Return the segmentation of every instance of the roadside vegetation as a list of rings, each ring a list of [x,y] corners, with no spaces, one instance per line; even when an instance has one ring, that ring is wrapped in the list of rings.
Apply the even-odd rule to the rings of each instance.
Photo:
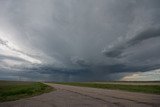
[[[8,101],[17,100],[23,98],[31,97],[36,95],[40,95],[40,94],[49,92],[53,90],[53,88],[49,86],[39,82],[23,82],[7,81],[0,81],[0,102]]]
[[[137,85],[121,84],[107,84],[103,83],[102,85],[102,83],[86,82],[87,83],[83,82],[63,82],[59,83],[56,84],[60,84],[67,85],[77,86],[86,87],[99,88],[106,89],[121,90],[133,92],[137,92],[148,93],[156,94],[160,94],[160,85],[138,85],[138,82]]]

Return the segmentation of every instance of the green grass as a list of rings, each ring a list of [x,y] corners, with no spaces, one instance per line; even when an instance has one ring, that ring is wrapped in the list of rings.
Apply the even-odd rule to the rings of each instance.
[[[133,92],[137,92],[148,93],[156,94],[160,94],[160,85],[140,85],[136,84],[138,85],[134,85],[118,84],[107,84],[95,83],[89,82],[91,83],[85,82],[87,83],[83,82],[67,82],[69,83],[65,82],[62,82],[57,84],[61,84],[66,85],[79,86],[86,87],[99,88],[106,89],[121,90]]]
[[[25,98],[37,95],[44,93],[45,93],[49,92],[53,90],[53,88],[49,86],[39,82],[22,82],[6,81],[0,81],[0,102],[8,101],[17,100],[23,98]]]

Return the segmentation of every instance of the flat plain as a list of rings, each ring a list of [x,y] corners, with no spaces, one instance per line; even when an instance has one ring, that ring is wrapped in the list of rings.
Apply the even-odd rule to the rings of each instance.
[[[160,82],[158,81],[154,82],[153,80],[152,82],[148,81],[144,82],[146,81],[141,82],[139,81],[113,81],[111,82],[58,82],[57,84],[69,85],[76,86],[86,87],[99,88],[106,89],[121,90],[133,92],[149,93],[156,94],[160,94]]]
[[[157,93],[152,94],[140,92],[131,92],[118,89],[95,88],[91,87],[77,86],[66,85],[62,84],[48,83],[43,83],[45,84],[55,88],[56,90],[49,93],[47,93],[40,95],[28,98],[22,99],[15,101],[6,102],[0,103],[0,107],[160,107],[160,95],[156,94]],[[97,83],[102,85],[105,83]],[[123,84],[121,83],[121,85],[125,85]]]

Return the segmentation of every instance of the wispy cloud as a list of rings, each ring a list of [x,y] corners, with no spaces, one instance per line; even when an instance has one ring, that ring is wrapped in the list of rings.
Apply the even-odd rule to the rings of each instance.
[[[6,40],[4,40],[0,38],[0,50],[1,48],[4,52],[3,53],[5,56],[8,52],[9,54],[7,55],[10,57],[9,55],[11,55],[11,57],[16,57],[17,57],[30,62],[33,63],[35,63],[40,64],[41,62],[41,61],[37,59],[32,57],[28,54],[24,53],[25,52],[18,50],[20,49],[17,49],[16,45],[13,44],[13,43]]]

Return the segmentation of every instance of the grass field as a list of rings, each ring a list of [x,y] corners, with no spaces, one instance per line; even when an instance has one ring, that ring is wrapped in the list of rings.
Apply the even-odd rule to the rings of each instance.
[[[87,83],[83,82],[67,82],[69,83],[65,82],[60,82],[62,83],[58,83],[56,84],[70,85],[75,86],[88,87],[97,88],[108,89],[121,90],[133,92],[137,92],[148,93],[156,94],[160,94],[160,85],[145,85],[141,84],[139,85],[138,81],[136,85],[135,82],[133,86],[133,84],[130,85],[129,83],[125,84],[116,82],[118,83],[111,83],[113,82],[109,83],[99,83],[85,82]]]
[[[8,81],[0,81],[0,102],[8,101],[17,100],[23,98],[29,97],[37,95],[44,93],[49,92],[53,90],[53,88],[42,83],[38,82],[24,82]]]

